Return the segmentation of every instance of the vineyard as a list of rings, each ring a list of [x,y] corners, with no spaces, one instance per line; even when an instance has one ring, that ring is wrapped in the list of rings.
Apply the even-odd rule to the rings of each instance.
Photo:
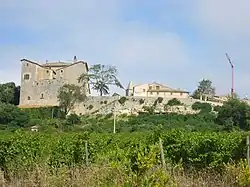
[[[230,164],[232,161],[237,162],[246,157],[246,149],[245,140],[247,133],[239,132],[224,133],[208,132],[187,132],[179,130],[174,130],[163,132],[160,129],[150,133],[141,133],[137,132],[133,133],[106,134],[88,133],[64,133],[56,134],[34,133],[18,131],[12,134],[8,133],[2,135],[0,139],[0,166],[6,179],[13,177],[13,173],[16,178],[20,177],[29,171],[33,171],[38,168],[45,168],[55,176],[63,169],[71,170],[77,168],[90,168],[103,166],[114,169],[121,170],[127,177],[131,175],[132,179],[126,183],[131,185],[133,180],[138,184],[142,184],[138,180],[153,168],[161,166],[161,161],[159,143],[159,136],[163,141],[163,148],[166,162],[169,168],[180,166],[183,171],[187,171],[194,170],[198,172],[205,169],[216,172],[221,173],[225,170],[225,164]],[[164,186],[171,182],[171,173],[168,179],[160,179],[160,186]],[[159,169],[159,176],[154,176],[154,180],[158,177],[164,177]],[[157,181],[151,181],[151,184],[159,185]]]

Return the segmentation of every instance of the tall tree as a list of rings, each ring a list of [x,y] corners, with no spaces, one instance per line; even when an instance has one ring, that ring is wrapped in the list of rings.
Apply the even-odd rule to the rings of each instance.
[[[224,103],[222,107],[219,107],[218,111],[217,122],[221,125],[227,125],[229,121],[233,125],[245,130],[250,130],[250,106],[246,103],[237,99],[233,98],[229,98],[229,100],[225,102]]]
[[[109,86],[113,85],[118,87],[124,89],[124,88],[117,78],[118,72],[118,71],[115,66],[110,66],[98,64],[91,67],[90,66],[89,73],[87,74],[83,74],[78,78],[79,82],[84,82],[84,84],[87,80],[91,86],[92,84],[92,89],[97,91],[100,95],[100,96],[109,94]]]
[[[65,115],[67,115],[74,107],[76,103],[83,101],[86,97],[86,95],[82,93],[81,88],[81,87],[71,84],[65,84],[59,89],[58,94],[58,99],[60,108],[62,109]]]
[[[18,85],[17,88],[14,82],[8,82],[10,83],[0,84],[0,102],[13,104],[17,105],[19,104],[20,88]]]
[[[197,98],[196,99],[200,98],[201,94],[202,95],[214,96],[215,94],[215,89],[212,85],[212,81],[207,79],[202,79],[198,84],[198,88],[194,91],[193,96],[193,98]]]

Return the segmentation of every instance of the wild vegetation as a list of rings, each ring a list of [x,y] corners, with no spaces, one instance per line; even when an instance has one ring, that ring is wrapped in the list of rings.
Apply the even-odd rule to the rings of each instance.
[[[246,161],[246,137],[249,133],[250,123],[250,106],[236,98],[231,98],[220,107],[213,107],[209,104],[197,102],[192,105],[193,110],[198,110],[197,114],[190,114],[184,115],[175,113],[155,114],[153,109],[157,103],[162,103],[163,98],[157,98],[156,103],[146,109],[147,112],[136,116],[128,116],[124,115],[116,117],[115,133],[113,133],[114,127],[114,119],[113,114],[88,116],[72,114],[67,115],[71,110],[73,105],[77,102],[84,102],[85,96],[81,94],[81,87],[66,85],[59,90],[58,98],[60,103],[59,107],[50,107],[27,109],[21,109],[16,106],[16,100],[19,96],[15,84],[0,85],[0,186],[7,186],[171,186],[250,186],[250,171]],[[213,94],[214,90],[209,81],[202,81],[203,88],[198,88],[199,94]],[[166,107],[183,104],[177,99],[172,99],[168,103],[164,103]],[[39,127],[39,132],[31,132],[30,127],[35,125]],[[121,97],[119,101],[123,105],[126,101],[126,97]],[[103,87],[106,91],[100,90],[100,94],[106,94],[107,89]],[[144,100],[138,102],[143,105]]]

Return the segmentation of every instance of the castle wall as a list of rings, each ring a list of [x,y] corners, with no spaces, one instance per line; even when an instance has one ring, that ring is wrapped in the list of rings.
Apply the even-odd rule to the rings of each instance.
[[[20,105],[38,105],[42,106],[51,105],[58,105],[58,101],[57,97],[59,88],[66,84],[83,85],[78,82],[77,78],[83,73],[87,73],[86,66],[84,63],[78,63],[71,66],[65,67],[66,68],[56,69],[44,68],[35,63],[31,63],[27,61],[23,61],[22,65],[21,80],[20,103]]]
[[[81,103],[76,104],[76,105],[73,112],[77,114],[83,114],[83,115],[87,114],[87,115],[95,113],[96,114],[103,114],[105,115],[113,112],[114,111],[117,113],[125,113],[130,114],[135,113],[139,111],[143,111],[143,106],[152,106],[155,102],[157,98],[158,97],[136,97],[132,96],[130,97],[126,97],[127,99],[124,104],[120,104],[118,100],[122,97],[117,96],[113,97],[109,96],[91,96],[85,101]],[[193,103],[197,102],[206,102],[195,99],[189,98],[179,98],[179,100],[185,105],[181,106],[178,106],[170,107],[170,110],[177,112],[188,113],[194,113],[198,111],[193,111],[191,107]],[[156,109],[160,111],[164,111],[164,106],[171,98],[163,98],[163,99],[162,103],[158,105]],[[207,103],[209,103],[214,106],[217,105],[222,105],[222,103],[212,102],[207,101]],[[142,100],[145,102],[141,103],[141,101]]]

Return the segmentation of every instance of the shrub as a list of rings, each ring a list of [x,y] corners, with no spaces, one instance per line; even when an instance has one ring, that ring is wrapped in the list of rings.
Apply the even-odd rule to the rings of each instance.
[[[104,102],[102,101],[100,102],[101,106]]]
[[[24,127],[28,125],[29,123],[29,115],[19,108],[14,105],[10,104],[0,103],[0,124],[5,125],[7,125],[15,127]]]
[[[153,106],[143,106],[143,109],[147,112],[151,114],[153,114],[155,110],[155,107]]]
[[[87,108],[87,109],[91,110],[95,107],[93,105],[89,105]]]
[[[109,103],[105,100],[104,103],[105,104]]]
[[[126,102],[127,98],[126,97],[122,97],[118,100],[120,104],[124,104]]]
[[[207,103],[196,102],[192,105],[192,109],[195,110],[200,110],[200,112],[204,113],[208,113],[212,111],[212,107],[211,104]]]
[[[66,119],[67,124],[71,125],[75,124],[79,124],[81,121],[80,117],[76,114],[75,113],[71,113],[73,114],[68,115]]]
[[[144,104],[145,100],[141,98],[139,101],[140,105]]]
[[[167,105],[172,106],[174,106],[183,105],[180,100],[176,99],[178,98],[174,98],[170,100],[169,100],[167,104]]]
[[[162,103],[163,101],[163,97],[158,97],[157,99],[158,103]]]

